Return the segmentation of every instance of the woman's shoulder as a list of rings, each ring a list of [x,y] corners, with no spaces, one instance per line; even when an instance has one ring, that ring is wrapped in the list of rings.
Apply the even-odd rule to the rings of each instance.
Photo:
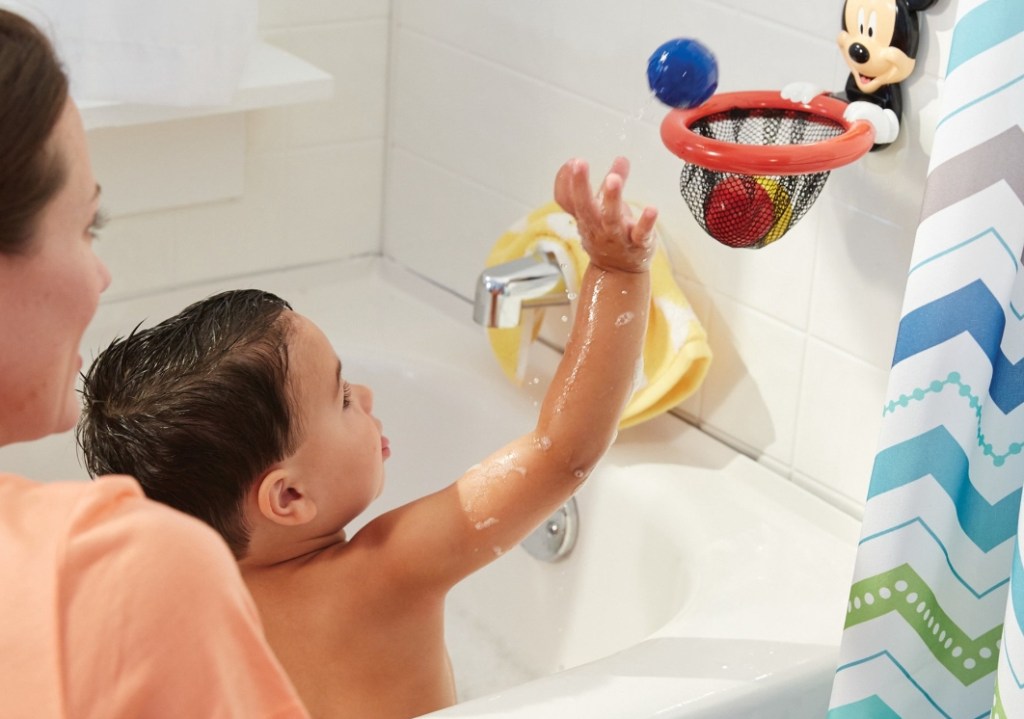
[[[143,503],[142,489],[134,479],[124,476],[113,476],[97,482],[83,481],[38,482],[15,474],[0,473],[0,528],[9,535],[16,535],[26,546],[46,544],[56,545],[64,543],[68,536],[84,518],[87,525],[114,509]]]
[[[179,573],[183,574],[183,581],[234,567],[234,560],[227,547],[213,529],[196,519],[145,497],[137,480],[123,475],[104,476],[90,482],[80,481],[41,483],[14,475],[0,474],[0,532],[18,535],[26,547],[34,545],[39,551],[48,544],[65,569],[84,571],[100,561],[108,566],[115,562],[122,571],[140,571],[145,574],[162,573],[164,581]]]
[[[92,482],[42,484],[0,473],[0,577],[0,585],[18,587],[18,591],[0,593],[0,612],[25,620],[0,629],[0,644],[23,647],[29,666],[62,666],[33,697],[63,694],[68,716],[172,716],[306,717],[292,687],[266,644],[259,615],[228,547],[213,529],[183,513],[145,498],[136,481],[128,477],[104,477]],[[17,535],[12,552],[6,552],[5,534]],[[3,507],[4,499],[11,499],[26,515]]]
[[[68,561],[73,564],[87,562],[91,557],[104,556],[108,562],[111,557],[154,581],[175,581],[190,584],[237,573],[237,567],[228,547],[217,533],[203,522],[168,506],[146,498],[135,479],[121,475],[98,477],[93,483],[93,492],[79,501],[68,521]]]
[[[37,519],[65,517],[81,508],[99,508],[144,498],[141,487],[134,478],[124,475],[110,475],[94,481],[75,480],[50,482],[39,482],[16,474],[0,473],[0,496],[4,500],[0,505],[0,516],[31,511],[38,513]]]

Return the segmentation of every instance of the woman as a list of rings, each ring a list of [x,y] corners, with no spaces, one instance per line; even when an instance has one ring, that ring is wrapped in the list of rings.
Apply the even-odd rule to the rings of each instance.
[[[127,477],[41,485],[13,475],[0,474],[0,691],[3,717],[238,717],[306,717],[306,713],[264,639],[259,619],[227,547],[212,530],[195,520],[144,499],[136,481]],[[81,363],[78,344],[110,276],[93,251],[100,190],[92,172],[82,123],[50,44],[31,23],[0,9],[0,445],[30,440],[73,428],[79,412],[75,386]]]

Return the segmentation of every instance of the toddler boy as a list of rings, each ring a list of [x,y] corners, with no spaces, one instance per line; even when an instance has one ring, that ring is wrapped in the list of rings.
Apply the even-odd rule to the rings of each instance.
[[[453,585],[518,543],[574,493],[610,445],[630,393],[645,330],[650,290],[649,271],[656,210],[648,207],[634,220],[621,197],[629,162],[617,158],[595,197],[585,161],[569,160],[556,175],[555,200],[575,218],[590,262],[582,280],[577,315],[562,359],[540,409],[536,429],[493,453],[445,489],[378,516],[349,538],[344,530],[380,493],[390,447],[374,414],[371,389],[347,382],[334,348],[315,324],[269,293],[247,290],[224,293],[195,304],[162,323],[117,340],[99,356],[86,375],[79,436],[91,474],[126,473],[136,477],[149,496],[203,519],[219,531],[232,549],[263,618],[268,639],[314,717],[408,718],[449,706],[456,696],[444,638],[444,600]]]

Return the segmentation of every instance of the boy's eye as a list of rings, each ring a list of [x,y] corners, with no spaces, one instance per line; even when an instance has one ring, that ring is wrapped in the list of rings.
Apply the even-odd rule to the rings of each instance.
[[[347,381],[343,385],[343,408],[347,408],[350,404],[352,391],[351,386]]]

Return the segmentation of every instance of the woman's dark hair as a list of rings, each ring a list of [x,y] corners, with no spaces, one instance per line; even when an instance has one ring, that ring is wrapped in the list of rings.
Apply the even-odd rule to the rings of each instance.
[[[26,251],[39,213],[64,184],[66,171],[63,160],[50,144],[49,139],[67,101],[68,81],[49,41],[33,24],[16,14],[0,9],[0,254],[12,255]]]
[[[292,415],[287,380],[287,341],[291,323],[283,314],[291,305],[275,295],[257,290],[236,290],[215,295],[150,328],[135,331],[113,343],[100,354],[84,376],[84,407],[76,432],[90,475],[130,474],[140,482],[147,496],[205,521],[222,535],[238,559],[246,555],[250,532],[244,521],[243,506],[248,490],[267,468],[292,453],[297,431]]]

